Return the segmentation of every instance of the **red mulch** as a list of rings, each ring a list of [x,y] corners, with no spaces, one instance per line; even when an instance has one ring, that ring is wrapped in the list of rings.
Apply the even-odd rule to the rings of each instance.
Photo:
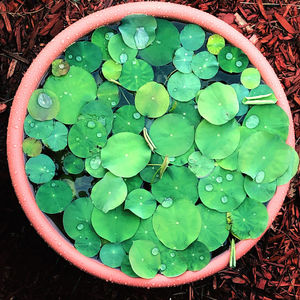
[[[12,0],[0,2],[0,131],[0,181],[2,196],[0,210],[0,299],[119,299],[173,299],[259,299],[263,300],[284,299],[300,299],[300,274],[299,197],[300,191],[299,174],[292,180],[289,192],[282,209],[271,227],[255,248],[237,262],[237,268],[225,270],[207,279],[180,287],[151,290],[126,287],[104,282],[80,271],[61,258],[46,245],[31,227],[18,204],[9,180],[5,152],[5,131],[11,102],[22,76],[32,60],[48,41],[69,24],[92,12],[124,1],[101,0],[96,1],[63,0],[59,1]],[[218,16],[248,37],[263,53],[274,68],[287,94],[293,116],[296,133],[296,147],[298,154],[300,150],[299,138],[300,134],[300,74],[299,61],[300,37],[299,30],[300,18],[299,13],[300,3],[296,1],[274,0],[265,3],[261,0],[239,1],[234,0],[206,1],[201,0],[187,1],[174,0],[174,2],[192,6]]]

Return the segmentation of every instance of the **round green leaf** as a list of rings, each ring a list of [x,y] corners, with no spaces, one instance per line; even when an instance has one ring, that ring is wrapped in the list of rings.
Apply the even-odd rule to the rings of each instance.
[[[53,75],[58,77],[63,76],[67,74],[70,68],[70,66],[68,62],[63,60],[64,59],[57,59],[53,61],[51,66],[52,68],[51,70]]]
[[[240,172],[233,172],[224,170],[217,166],[211,174],[207,177],[200,180],[198,186],[198,191],[200,198],[204,205],[211,209],[216,210],[220,212],[227,212],[231,211],[240,205],[244,200],[246,196],[243,186],[244,186],[244,178]]]
[[[132,268],[135,273],[139,276],[143,278],[149,279],[154,277],[157,273],[159,269],[161,263],[160,254],[158,253],[154,255],[152,253],[155,248],[155,244],[153,242],[145,240],[138,240],[133,242],[133,244],[129,252],[129,260]]]
[[[249,108],[248,105],[243,104],[242,101],[243,99],[249,95],[249,90],[244,87],[243,85],[237,84],[231,84],[231,85],[234,89],[237,95],[237,97],[239,104],[239,110],[236,116],[242,116],[246,114]]]
[[[26,134],[30,137],[34,138],[39,139],[47,138],[50,135],[54,128],[54,122],[53,120],[43,121],[38,121],[34,119],[29,115],[27,115],[24,122],[24,130]]]
[[[22,146],[23,152],[27,155],[31,157],[35,157],[42,153],[42,145],[40,141],[35,139],[36,138],[27,138],[23,140]]]
[[[198,112],[198,110],[197,106],[194,101],[190,101],[186,102],[177,102],[174,110],[172,110],[172,113],[181,114],[183,119],[187,119],[192,124],[193,124],[195,128],[199,123],[201,118]]]
[[[202,178],[208,176],[213,170],[215,166],[213,160],[208,158],[200,153],[201,152],[198,151],[191,153],[189,157],[188,158],[188,166],[191,171],[197,176],[195,177]]]
[[[103,245],[100,251],[100,255],[99,256],[101,260],[102,263],[112,268],[116,268],[121,266],[123,260],[126,253],[125,252],[121,244],[110,243],[106,243],[108,244]]]
[[[104,27],[100,27],[95,30],[94,31],[91,37],[91,42],[98,46],[101,50],[102,56],[103,56],[103,60],[108,60],[110,57],[108,51],[108,43],[110,39],[115,33],[111,28],[103,26]]]
[[[228,45],[221,49],[218,55],[218,61],[221,69],[222,69],[227,72],[232,73],[239,73],[246,69],[249,63],[248,57],[242,52],[242,50],[233,46]]]
[[[259,237],[263,233],[267,226],[268,220],[268,213],[266,207],[261,203],[247,197],[244,202],[236,209],[229,214],[229,217],[231,221],[231,231],[233,235],[240,239],[253,239]]]
[[[135,106],[139,113],[150,118],[157,118],[163,115],[167,112],[169,105],[169,95],[164,86],[161,84],[154,82],[148,82],[138,89],[135,98]]]
[[[186,74],[179,72],[175,72],[169,79],[167,84],[167,88],[169,93],[171,97],[177,100],[182,102],[186,102],[194,98],[201,87],[201,83],[198,77],[192,73]]]
[[[210,124],[205,120],[201,121],[199,125],[196,130],[195,137],[195,141],[197,146],[202,153],[207,157],[213,159],[222,159],[228,156],[234,152],[237,147],[239,143],[240,137],[239,123],[234,119],[224,124],[219,126]]]
[[[66,182],[59,180],[53,180],[40,186],[36,194],[36,200],[37,204],[42,211],[49,214],[55,214],[63,211],[71,202],[73,197],[72,190]]]
[[[209,79],[215,76],[218,72],[219,68],[219,64],[215,56],[212,54],[206,51],[202,51],[193,56],[192,62],[191,66],[194,73],[201,79]]]
[[[194,141],[194,126],[190,124],[189,120],[183,119],[179,114],[168,114],[154,121],[150,129],[149,134],[153,142],[156,147],[156,152],[164,156],[175,157],[183,154],[188,151],[191,147]]]
[[[65,57],[68,63],[75,66],[80,67],[88,71],[88,72],[92,72],[99,68],[100,65],[102,61],[102,53],[100,48],[94,43],[92,43],[88,41],[80,41],[74,43],[67,48],[65,52]]]
[[[183,250],[187,248],[192,242],[196,240],[199,234],[200,230],[201,222],[201,218],[198,210],[192,202],[188,200],[182,200],[180,201],[175,201],[171,206],[166,208],[161,205],[159,205],[153,216],[153,227],[156,234],[160,241],[167,247],[174,250]]]
[[[53,130],[50,135],[42,140],[44,144],[45,145],[53,151],[59,151],[64,149],[67,145],[68,128],[63,124],[59,122],[54,122],[54,126]]]
[[[195,203],[198,199],[197,186],[198,181],[196,177],[188,168],[184,167],[171,166],[167,168],[167,169],[162,178],[157,182],[153,184],[151,189],[152,193],[158,202],[162,203],[165,199],[170,199],[175,202],[180,201],[186,199],[190,200],[191,203]]]
[[[124,42],[122,38],[121,34],[116,34],[111,37],[108,43],[108,50],[109,54],[112,58],[112,59],[118,63],[124,64],[124,63],[133,59],[136,57],[138,51],[127,46]]]
[[[80,235],[75,241],[75,247],[79,252],[88,257],[93,257],[97,255],[100,249],[101,244],[101,240],[99,236],[93,231],[89,231],[84,234],[85,235]]]
[[[241,74],[241,82],[243,85],[245,87],[249,89],[253,89],[259,86],[260,82],[261,76],[259,72],[256,68],[248,68],[244,70],[243,71]]]
[[[171,250],[166,248],[165,247],[161,253],[161,261],[162,263],[160,267],[160,273],[168,277],[175,277],[180,275],[184,273],[187,269],[187,264],[180,251]]]
[[[110,107],[114,107],[119,103],[120,99],[119,93],[119,89],[117,85],[111,82],[107,81],[105,81],[98,87],[97,92],[97,96],[99,100],[99,101],[104,103]]]
[[[227,222],[226,213],[221,213],[217,211],[208,208],[201,204],[197,206],[199,210],[202,222],[201,223],[201,229],[197,240],[201,242],[206,245],[209,251],[213,251],[223,245],[227,238],[229,234],[227,227]]]
[[[156,19],[157,23],[156,37],[154,41],[146,48],[141,50],[139,53],[142,59],[154,66],[162,66],[172,62],[174,51],[180,47],[179,37],[179,33],[176,27],[169,21],[162,19]]]
[[[95,184],[92,189],[91,196],[92,201],[94,205],[97,209],[101,210],[105,213],[112,210],[120,205],[124,202],[127,195],[127,188],[125,183],[122,178],[116,176],[108,172],[107,172],[102,179]]]
[[[135,14],[133,15],[129,15],[123,18],[119,27],[119,30],[126,45],[134,49],[143,49],[150,45],[154,41],[155,37],[155,32],[157,25],[156,19],[152,16],[149,15]]]
[[[148,82],[152,81],[154,77],[154,74],[152,68],[149,64],[142,60],[138,59],[134,59],[130,61],[125,62],[123,66],[121,75],[119,79],[120,84],[127,89],[131,91],[136,91],[142,86]]]
[[[197,98],[198,109],[201,116],[211,123],[215,125],[221,125],[226,123],[235,117],[239,110],[239,105],[236,93],[233,87],[229,85],[217,82],[210,85],[198,93]]]
[[[146,166],[150,159],[151,155],[151,151],[148,146],[144,139],[140,136],[136,134],[128,132],[123,132],[114,135],[108,139],[106,146],[102,150],[101,154],[102,162],[103,167],[107,169],[115,175],[123,177],[131,177],[136,175]]]
[[[104,77],[108,80],[118,80],[121,75],[122,69],[122,65],[110,59],[109,58],[102,66],[102,73]]]
[[[174,56],[173,61],[173,63],[177,70],[183,73],[190,73],[192,72],[192,68],[191,65],[194,52],[192,51],[187,50],[182,47],[178,49],[177,49]]]
[[[207,45],[207,50],[211,53],[217,55],[218,55],[222,48],[223,49],[225,46],[225,39],[221,36],[217,34],[213,34],[208,38]]]
[[[77,157],[71,153],[67,154],[63,160],[63,164],[64,168],[68,173],[73,174],[80,174],[84,169],[84,161],[78,157]]]
[[[85,159],[85,170],[92,176],[96,178],[101,178],[105,175],[106,171],[103,167],[101,163],[101,160],[100,153],[97,153],[93,155],[92,156]]]
[[[195,24],[187,24],[183,29],[180,34],[180,41],[183,47],[188,50],[197,50],[203,45],[205,38],[205,31],[199,26]]]
[[[128,209],[134,213],[134,214],[143,219],[146,219],[152,216],[156,208],[156,201],[152,194],[148,191],[144,189],[135,189],[129,193],[126,199],[124,209]]]
[[[26,162],[25,167],[25,171],[31,182],[38,184],[45,183],[49,181],[54,177],[55,173],[55,165],[52,159],[48,156],[44,154],[40,154],[40,155],[31,158]]]
[[[60,107],[59,112],[55,118],[59,121],[65,124],[74,124],[76,121],[78,116],[81,109],[84,104],[95,99],[96,97],[96,89],[97,89],[95,80],[92,75],[83,69],[75,66],[71,66],[69,71],[67,75],[59,77],[52,76],[48,77],[44,85],[45,89],[53,91],[58,97],[60,103]]]
[[[134,235],[138,228],[140,221],[141,220],[129,211],[124,211],[122,207],[120,206],[115,209],[105,213],[100,210],[96,208],[93,209],[91,220],[92,221],[92,225],[98,235],[107,240],[113,243],[119,243],[126,240],[130,238]]]

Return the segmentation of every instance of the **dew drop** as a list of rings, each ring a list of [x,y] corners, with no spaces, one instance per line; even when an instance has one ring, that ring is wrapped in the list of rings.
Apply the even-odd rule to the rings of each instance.
[[[135,65],[137,63],[136,60],[133,60],[132,63],[133,64]]]
[[[101,138],[102,136],[102,132],[101,134],[100,132],[96,134],[98,138]]]
[[[80,231],[84,228],[84,224],[80,223],[81,224],[78,224],[76,228],[78,228],[76,229]]]
[[[61,64],[58,65],[59,69],[64,69],[65,67],[65,65],[61,63]]]
[[[173,92],[176,92],[177,90],[177,88],[175,88],[174,87]]]
[[[259,171],[261,172],[258,172],[255,178],[256,183],[260,183],[264,180],[265,174],[265,172],[263,171]]]
[[[226,202],[227,204],[228,200],[227,196],[222,196],[221,198],[221,202],[225,204]]]
[[[80,139],[78,136],[75,140],[78,142]]]
[[[213,190],[213,185],[212,184],[208,184],[205,186],[205,190],[209,192]]]
[[[175,257],[175,253],[173,252],[171,252],[170,255],[171,257]]]
[[[90,160],[90,165],[91,169],[95,170],[99,168],[101,163],[101,160],[99,156],[97,156],[93,158]]]
[[[247,128],[252,129],[257,127],[259,123],[259,119],[258,116],[254,115],[252,115],[247,119],[245,124]]]
[[[232,181],[233,179],[233,175],[232,174],[228,174],[227,173],[226,178],[228,181]]]
[[[33,122],[31,122],[30,125],[31,128],[34,128],[35,127],[35,123]]]
[[[94,121],[90,121],[87,123],[87,127],[92,129],[95,128],[96,125]]]
[[[71,55],[68,55],[68,58],[71,59],[73,58],[73,55],[69,54]]]
[[[166,208],[167,208],[171,207],[173,203],[173,199],[168,197],[169,198],[165,198],[162,203],[162,206]]]
[[[137,112],[133,114],[133,118],[137,120],[141,118],[141,115]]]
[[[134,37],[135,42],[136,46],[138,49],[142,49],[146,47],[149,40],[149,36],[144,27],[139,27],[135,29],[137,30],[136,31]]]
[[[219,183],[222,183],[223,179],[221,176],[217,176],[219,177],[216,177],[216,181]]]
[[[236,63],[235,63],[237,67],[241,67],[242,66],[242,62],[240,61],[236,61]]]
[[[107,40],[111,40],[109,39],[115,34],[112,32],[107,32],[105,35],[105,39]]]
[[[114,106],[116,105],[116,102],[112,101],[114,102],[111,102],[111,105]]]
[[[51,183],[51,187],[55,187],[57,185],[55,183]]]
[[[175,160],[175,157],[169,157],[169,161],[172,162],[176,161]]]
[[[161,264],[160,266],[160,270],[163,271],[167,270],[166,269],[166,265],[165,264]]]
[[[200,260],[204,260],[204,257],[202,256],[199,257]]]
[[[126,53],[121,53],[120,57],[119,60],[120,58],[120,63],[124,64],[128,59],[128,57]]]
[[[226,57],[227,60],[231,60],[233,57],[232,53],[228,52],[225,57]]]
[[[48,95],[45,93],[40,93],[37,100],[39,105],[40,106],[47,109],[51,107],[53,102],[49,95]]]
[[[156,256],[157,255],[159,254],[159,249],[156,247],[151,250],[152,255]]]
[[[82,57],[80,56],[76,56],[75,60],[78,62],[81,62],[82,61]]]

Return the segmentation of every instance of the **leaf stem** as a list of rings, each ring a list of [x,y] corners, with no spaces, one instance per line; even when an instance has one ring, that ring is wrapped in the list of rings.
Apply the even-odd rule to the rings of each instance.
[[[153,151],[157,148],[156,147],[152,141],[149,136],[146,128],[144,126],[143,131],[144,138],[152,152],[155,152]]]

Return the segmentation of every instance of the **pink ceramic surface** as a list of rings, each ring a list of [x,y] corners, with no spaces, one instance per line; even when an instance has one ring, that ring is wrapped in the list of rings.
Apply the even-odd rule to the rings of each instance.
[[[54,250],[66,259],[84,271],[103,279],[122,284],[144,287],[159,287],[179,285],[198,280],[211,275],[225,268],[228,264],[230,252],[227,251],[216,257],[202,270],[195,272],[187,271],[183,275],[173,278],[168,278],[159,274],[154,279],[131,278],[118,270],[107,267],[96,260],[80,254],[73,246],[53,225],[45,215],[41,212],[36,204],[33,191],[25,173],[24,164],[24,156],[22,151],[23,131],[23,125],[26,114],[27,104],[32,93],[38,86],[41,79],[55,58],[61,54],[70,44],[98,27],[119,21],[128,14],[147,14],[163,18],[168,18],[185,22],[197,24],[208,30],[221,35],[232,44],[242,49],[249,58],[251,62],[260,72],[264,81],[272,88],[278,100],[278,104],[285,110],[289,117],[290,127],[287,143],[294,147],[294,133],[292,117],[286,97],[279,81],[270,65],[257,48],[242,35],[227,24],[213,16],[193,8],[170,3],[154,2],[139,2],[115,6],[92,14],[71,25],[55,37],[40,53],[32,63],[25,75],[14,98],[9,121],[7,140],[8,158],[9,167],[13,185],[20,203],[29,220],[40,235]],[[277,188],[276,193],[268,205],[269,220],[268,227],[270,226],[281,207],[288,189],[288,183]],[[240,241],[236,247],[236,255],[238,259],[257,243],[259,239]]]

